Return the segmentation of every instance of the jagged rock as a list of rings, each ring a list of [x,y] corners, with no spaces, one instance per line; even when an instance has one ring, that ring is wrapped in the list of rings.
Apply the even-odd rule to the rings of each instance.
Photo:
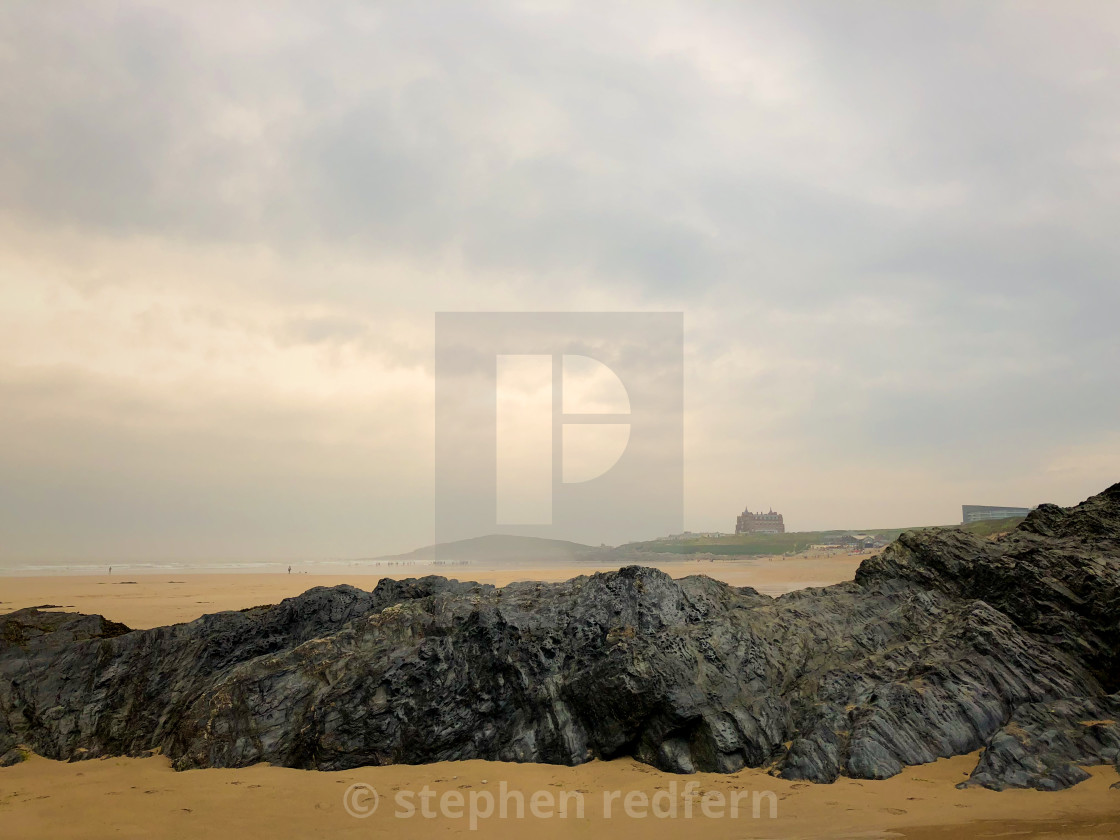
[[[985,540],[955,529],[935,529],[905,533],[879,555],[861,564],[855,579],[862,583],[883,582],[900,586],[915,584],[963,599],[982,599],[1008,616],[1021,628],[1049,638],[1062,649],[1085,663],[1109,693],[1120,690],[1120,484],[1115,485],[1069,510],[1045,503],[1030,513],[1015,531],[998,540]]]
[[[1047,704],[1026,704],[1016,709],[1012,717],[992,738],[970,778],[958,787],[977,785],[999,790],[1010,787],[1055,790],[1069,787],[1090,777],[1079,765],[1096,765],[1120,762],[1120,695],[1095,702],[1084,699],[1058,701]]]
[[[323,769],[475,758],[569,764],[628,755],[665,770],[730,772],[753,765],[793,779],[887,778],[905,767],[986,747],[970,784],[1062,788],[1084,777],[1080,764],[1116,762],[1117,651],[1120,635],[1120,484],[1069,511],[1044,505],[1002,540],[983,540],[953,528],[909,533],[862,565],[854,582],[772,598],[697,576],[675,581],[657,570],[632,567],[555,584],[519,583],[502,588],[435,578],[381,582],[372,593],[345,586],[315,589],[277,605],[209,615],[190,623],[135,632],[96,616],[26,610],[0,617],[0,755],[21,744],[59,760],[160,751],[182,768],[256,763]]]

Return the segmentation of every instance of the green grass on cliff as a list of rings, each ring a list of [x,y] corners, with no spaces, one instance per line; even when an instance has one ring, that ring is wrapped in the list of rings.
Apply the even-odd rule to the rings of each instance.
[[[788,532],[784,534],[745,534],[710,537],[697,536],[680,539],[664,538],[630,544],[625,547],[638,551],[687,555],[702,553],[743,556],[776,555],[801,552],[813,545],[834,544],[843,533],[860,533],[880,537],[889,542],[894,540],[904,531],[939,526],[923,526],[916,528],[875,529],[843,531]],[[1022,516],[1004,519],[983,521],[962,525],[943,527],[957,527],[981,537],[987,537],[1011,531],[1022,521]]]
[[[816,532],[788,532],[784,534],[744,534],[715,537],[692,537],[681,539],[669,539],[665,538],[630,544],[626,547],[639,551],[679,554],[709,553],[719,555],[778,555],[803,551],[813,545],[834,543],[844,531],[820,531]],[[890,541],[905,529],[873,529],[857,532],[882,537]]]
[[[1023,521],[1026,517],[1011,517],[1002,519],[988,520],[983,520],[959,526],[963,530],[981,537],[988,537],[1010,532]]]

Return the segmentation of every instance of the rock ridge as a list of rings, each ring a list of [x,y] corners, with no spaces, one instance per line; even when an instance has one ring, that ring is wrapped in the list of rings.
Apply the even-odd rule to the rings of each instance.
[[[654,569],[634,566],[553,584],[523,582],[501,588],[439,577],[383,581],[370,593],[348,586],[317,588],[273,606],[208,615],[186,624],[135,631],[97,616],[26,609],[0,616],[0,763],[16,761],[25,748],[61,760],[162,751],[178,768],[243,766],[261,761],[317,770],[475,758],[573,764],[628,755],[664,770],[732,772],[751,765],[794,780],[881,779],[935,758],[985,750],[966,785],[1060,789],[1085,779],[1085,765],[1116,763],[1120,750],[1120,483],[1072,508],[1040,505],[1014,532],[992,541],[952,528],[908,532],[859,568],[854,582],[771,597],[699,576],[675,580]]]

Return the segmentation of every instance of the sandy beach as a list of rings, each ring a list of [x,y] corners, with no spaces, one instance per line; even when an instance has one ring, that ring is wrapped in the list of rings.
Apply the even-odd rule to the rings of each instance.
[[[1120,375],[1120,0],[1057,2],[540,2],[0,1],[0,821],[0,840],[413,838],[492,837],[508,840],[1120,838]]]
[[[36,757],[0,771],[0,835],[16,838],[183,838],[223,834],[246,838],[494,836],[668,838],[688,833],[707,838],[955,837],[1102,838],[1120,835],[1120,790],[1110,790],[1118,775],[1111,767],[1091,768],[1091,780],[1059,793],[954,788],[974,767],[977,755],[941,760],[881,782],[842,779],[830,786],[791,782],[750,769],[731,775],[676,776],[626,759],[571,768],[469,761],[417,766],[368,767],[342,772],[309,772],[269,766],[175,772],[163,756],[64,763]],[[0,577],[0,612],[46,604],[109,617],[139,629],[190,620],[206,613],[272,603],[314,587],[345,583],[369,589],[383,576],[404,577],[442,571],[430,568],[385,569],[373,574],[347,567],[332,573]],[[790,558],[668,563],[658,566],[675,577],[700,573],[772,594],[849,580],[865,556],[813,554]],[[532,569],[446,569],[445,575],[500,585],[522,579],[561,580],[595,569],[557,566]],[[525,799],[526,816],[517,819],[517,791]],[[353,816],[370,808],[373,789],[379,807],[367,817]],[[560,794],[566,794],[567,817],[559,815]],[[502,794],[507,804],[506,818],[499,812]],[[536,813],[531,809],[534,793],[540,798]],[[736,816],[729,812],[737,791]]]
[[[576,768],[467,761],[418,766],[367,767],[343,772],[311,772],[261,765],[237,770],[211,769],[175,773],[163,756],[138,759],[113,758],[66,764],[36,757],[0,772],[0,820],[5,838],[192,838],[204,836],[320,838],[379,837],[424,838],[456,836],[563,838],[712,838],[1044,838],[1109,838],[1120,835],[1120,791],[1108,789],[1117,776],[1112,768],[1091,768],[1092,779],[1063,792],[958,790],[953,786],[967,775],[977,758],[974,754],[939,761],[879,782],[842,779],[829,786],[790,782],[750,769],[731,775],[698,774],[686,777],[663,773],[629,759],[590,763]],[[371,808],[373,789],[379,805],[368,817],[351,816]],[[426,786],[431,793],[427,818],[420,802]],[[523,796],[525,817],[517,818],[518,792]],[[737,815],[731,815],[731,800],[739,792]],[[537,816],[531,810],[534,794],[538,797]],[[501,817],[501,797],[506,799],[506,817]],[[758,792],[759,816],[753,814]]]
[[[0,576],[0,614],[25,607],[47,605],[88,614],[101,614],[136,630],[192,620],[203,614],[275,603],[316,586],[347,584],[367,590],[373,589],[382,577],[404,578],[433,574],[501,586],[517,580],[562,581],[580,575],[618,568],[593,565],[557,565],[528,568],[504,568],[477,566],[444,568],[428,564],[396,567],[348,564],[325,571],[319,566],[313,574],[294,569],[292,574],[209,574],[169,573],[80,575]],[[675,578],[701,573],[736,586],[750,586],[770,596],[812,586],[825,586],[852,579],[860,562],[870,555],[807,553],[794,557],[658,563],[654,566]]]

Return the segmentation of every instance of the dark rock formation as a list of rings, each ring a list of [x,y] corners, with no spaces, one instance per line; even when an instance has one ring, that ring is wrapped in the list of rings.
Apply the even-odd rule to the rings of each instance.
[[[1078,765],[1120,763],[1120,695],[1098,701],[1082,699],[1058,701],[1046,704],[1026,704],[1016,709],[1012,719],[993,736],[969,782],[999,789],[1006,787],[1030,787],[1045,790],[1063,789],[1086,779],[1089,774]]]
[[[1081,765],[1117,762],[1120,712],[1120,491],[1120,484],[1072,509],[1043,506],[1003,539],[985,540],[952,528],[909,533],[861,566],[855,582],[771,598],[699,576],[676,581],[655,570],[633,567],[556,584],[520,583],[501,588],[436,578],[382,582],[371,594],[347,586],[315,589],[275,606],[210,615],[187,624],[136,632],[96,617],[27,609],[0,617],[0,761],[15,762],[26,748],[61,760],[162,750],[180,768],[270,763],[320,769],[475,758],[572,764],[627,754],[671,772],[734,771],[744,766],[766,766],[784,777],[829,782],[839,777],[884,778],[937,758],[987,748],[968,784],[1055,789],[1083,780]]]

